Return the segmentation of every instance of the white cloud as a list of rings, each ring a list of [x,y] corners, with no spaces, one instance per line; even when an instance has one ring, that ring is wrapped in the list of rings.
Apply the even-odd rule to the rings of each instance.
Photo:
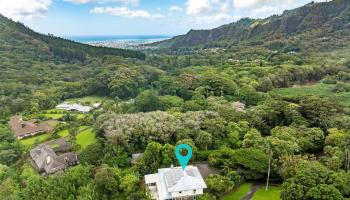
[[[219,13],[221,14],[216,14],[212,15],[202,16],[195,18],[196,23],[200,24],[205,23],[209,25],[212,24],[216,25],[219,24],[224,24],[234,22],[240,19],[242,17],[238,16],[232,16],[227,14]]]
[[[109,14],[115,16],[129,18],[139,18],[156,19],[163,18],[164,16],[160,14],[151,14],[148,12],[144,10],[130,10],[129,8],[125,7],[95,7],[94,9],[90,10],[90,13],[99,14]]]
[[[52,2],[51,0],[1,0],[0,5],[0,13],[7,17],[11,18],[15,20],[21,20],[23,19],[28,20],[33,18],[34,17],[44,17],[44,15],[49,8]]]
[[[211,10],[211,4],[209,0],[189,0],[186,2],[187,10],[187,14],[193,16],[201,15],[202,14]]]
[[[252,10],[251,15],[251,17],[258,18],[262,18],[267,17],[273,14],[279,14],[279,9],[277,7],[269,6],[263,6]]]
[[[173,16],[174,14],[179,13],[183,11],[183,8],[182,8],[178,6],[171,6],[169,9],[169,13],[168,14],[169,16]]]
[[[181,7],[177,6],[171,6],[169,9],[170,12],[181,12],[183,9]]]
[[[234,10],[233,5],[233,0],[187,0],[185,4],[187,7],[187,14],[191,16],[204,16],[213,15],[226,14],[230,13]]]
[[[209,28],[212,25],[220,25],[225,23],[229,23],[235,21],[239,18],[233,11],[234,10],[232,0],[186,0],[188,1],[184,4],[187,6],[187,14],[189,17],[189,23],[193,23],[200,24],[210,25]]]
[[[234,0],[233,3],[235,8],[250,8],[258,6],[258,5],[267,1],[270,1],[268,0]]]
[[[254,8],[258,8],[258,7],[270,5],[279,6],[284,7],[282,6],[290,5],[297,2],[299,0],[282,0],[284,1],[278,0],[233,0],[233,4],[235,8],[243,9]]]
[[[76,4],[80,4],[95,3],[102,3],[113,2],[120,3],[124,4],[137,5],[139,4],[139,0],[63,0],[63,1],[72,3]]]

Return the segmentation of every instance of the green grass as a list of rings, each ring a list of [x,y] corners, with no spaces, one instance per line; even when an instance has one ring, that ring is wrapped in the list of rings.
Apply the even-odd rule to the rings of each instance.
[[[46,113],[66,113],[67,111],[59,109],[48,109],[50,110],[45,110]]]
[[[53,127],[55,127],[60,123],[57,121],[55,121],[51,120],[53,121],[48,121],[48,124]]]
[[[88,128],[88,129],[79,133],[76,138],[76,143],[80,145],[82,150],[83,149],[87,147],[87,146],[96,142],[96,137],[95,133],[92,128]]]
[[[63,114],[41,114],[44,116],[50,119],[52,119],[56,120],[60,119],[65,115]]]
[[[336,85],[325,84],[319,83],[314,85],[308,86],[299,86],[288,88],[281,88],[275,89],[270,93],[281,95],[282,97],[289,98],[309,96],[313,96],[328,97],[333,98],[338,101],[338,102],[344,106],[350,106],[350,92],[336,93],[332,91],[335,86]]]
[[[51,144],[50,147],[52,148],[56,148],[60,146],[61,145],[55,144]]]
[[[77,115],[77,119],[82,119],[87,115],[83,114],[77,114],[76,117]]]
[[[253,197],[252,200],[280,200],[281,187],[271,186],[267,192],[265,189],[265,187],[263,187],[259,188]]]
[[[45,134],[29,138],[20,140],[21,145],[30,146],[34,145],[37,140],[40,142],[38,143],[42,143],[48,140],[50,136],[50,133],[46,133],[48,134]],[[61,137],[66,137],[70,134],[69,133],[68,129],[64,129],[66,130],[59,131],[58,134]],[[81,126],[80,125],[79,130],[81,133],[85,132],[84,129],[91,130],[92,132],[92,129],[87,126]],[[85,134],[89,136],[88,137],[87,139],[91,139],[93,144],[95,141],[95,137],[92,137],[91,134]],[[88,143],[86,146],[90,144],[86,141],[85,141],[81,144]],[[79,136],[80,132],[77,137],[78,139],[78,136],[81,137],[83,136]],[[95,136],[94,132],[93,135],[94,136]],[[84,132],[81,132],[82,131]]]
[[[40,176],[36,170],[27,162],[25,162],[25,163],[21,168],[22,170],[21,174],[21,178],[23,178],[25,180],[29,180],[31,178],[36,177],[40,177]]]
[[[66,137],[70,134],[69,133],[68,129],[64,129],[66,130],[59,131],[58,134],[60,137]],[[79,128],[79,132],[84,131],[82,130],[87,129],[90,127],[88,126],[80,126]]]
[[[48,113],[50,114],[39,114],[42,115],[50,119],[56,120],[60,119],[65,115],[63,114],[54,114]],[[83,114],[72,114],[72,116],[76,116],[78,120],[79,119],[82,119],[87,115]]]
[[[250,183],[245,183],[243,184],[242,184],[235,190],[229,194],[223,197],[221,200],[239,200],[247,194],[252,186],[252,184]]]
[[[40,141],[38,142],[41,143],[45,141],[50,137],[50,133],[46,133],[48,134],[44,134],[37,136],[25,139],[20,140],[20,142],[21,144],[26,146],[30,146],[34,145],[36,141]]]
[[[66,130],[59,131],[58,134],[60,137],[65,137],[69,135],[69,133],[68,129],[64,129]]]

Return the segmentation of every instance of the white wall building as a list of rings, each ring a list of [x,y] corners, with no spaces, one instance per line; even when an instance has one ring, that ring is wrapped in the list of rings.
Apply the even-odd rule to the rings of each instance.
[[[160,169],[158,169],[158,173],[145,176],[145,183],[149,189],[152,195],[152,198],[158,200],[189,200],[196,199],[196,196],[203,194],[203,190],[207,187],[197,167],[193,166],[187,166],[184,172],[181,167],[175,167]]]
[[[90,112],[93,108],[89,106],[85,106],[80,104],[72,104],[65,102],[63,103],[62,103],[56,106],[56,109],[58,109],[70,111],[76,111],[86,113]],[[99,103],[97,107],[100,105]],[[94,106],[96,109],[95,105]]]

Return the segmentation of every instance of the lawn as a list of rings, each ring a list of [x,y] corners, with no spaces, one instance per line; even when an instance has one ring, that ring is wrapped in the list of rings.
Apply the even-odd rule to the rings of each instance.
[[[68,129],[64,129],[66,130],[59,131],[58,134],[60,137],[65,137],[69,135],[69,133]]]
[[[48,134],[45,134],[33,137],[26,139],[24,139],[20,140],[21,144],[25,145],[26,146],[32,146],[38,139],[39,143],[42,143],[48,140],[50,136],[50,133],[46,133]],[[64,129],[66,130],[59,131],[58,134],[61,137],[65,137],[69,135],[69,133],[68,129]],[[80,127],[79,128],[79,132],[81,132],[82,133],[85,132],[85,129],[93,131],[92,130],[92,129],[87,126],[82,126]],[[86,139],[92,139],[92,143],[95,142],[95,138],[88,134],[85,134],[90,136]],[[90,144],[91,143],[85,142],[86,143]],[[77,139],[78,137],[80,133],[78,134]],[[94,136],[95,136],[94,132],[93,135]],[[82,142],[83,144],[85,143],[83,142]]]
[[[286,98],[290,98],[308,96],[314,95],[315,96],[326,97],[330,97],[336,99],[341,104],[345,106],[350,106],[350,93],[348,92],[336,93],[332,91],[335,86],[335,85],[326,84],[320,83],[318,83],[318,84],[306,86],[299,86],[288,88],[281,88],[275,89],[270,93],[273,94],[277,94],[282,96]]]
[[[36,170],[30,165],[28,161],[21,167],[22,172],[21,170],[21,178],[23,178],[25,180],[29,180],[31,178],[35,177],[39,178],[40,176]]]
[[[247,194],[252,186],[252,184],[250,183],[245,183],[243,184],[242,184],[235,190],[229,194],[222,198],[222,200],[239,200]]]
[[[69,135],[69,133],[68,129],[64,129],[66,130],[59,131],[58,134],[60,137],[65,137]],[[83,131],[84,130],[90,128],[87,126],[80,126],[79,128],[79,132]]]
[[[265,187],[260,187],[255,194],[252,199],[253,200],[280,200],[281,187],[274,186],[270,186],[268,191],[265,190]]]
[[[42,115],[48,118],[48,119],[52,119],[56,120],[60,119],[65,115],[63,114],[40,114]]]
[[[50,126],[55,127],[59,124],[59,122],[55,120],[50,120],[46,122],[50,125]]]
[[[67,111],[59,109],[48,109],[50,110],[45,110],[46,113],[63,113],[67,112]]]
[[[86,115],[82,113],[70,112],[65,110],[55,109],[48,109],[50,110],[46,110],[41,113],[34,115],[34,119],[36,117],[38,118],[40,116],[45,116],[45,117],[50,119],[57,120],[61,119],[65,114],[69,113],[73,116],[75,116],[78,118],[76,119],[81,119],[85,117]]]
[[[83,149],[87,147],[87,146],[96,142],[96,137],[95,133],[92,128],[89,128],[79,133],[76,138],[76,143],[80,145],[82,150]]]
[[[42,115],[50,119],[57,120],[61,119],[65,114],[59,113],[55,114],[49,113],[45,114],[39,114]],[[77,114],[71,113],[72,116],[76,116],[78,120],[79,119],[83,119],[86,115],[84,114],[80,114],[82,113]]]
[[[20,142],[22,145],[29,146],[33,146],[31,145],[35,144],[36,141],[40,141],[38,142],[41,143],[45,141],[50,137],[50,133],[46,133],[48,134],[44,134],[37,136],[25,139],[20,140]]]

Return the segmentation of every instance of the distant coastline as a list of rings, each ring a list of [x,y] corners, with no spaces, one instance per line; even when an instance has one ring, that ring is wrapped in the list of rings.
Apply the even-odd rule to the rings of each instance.
[[[142,49],[147,48],[143,45],[147,44],[164,40],[169,39],[173,37],[172,35],[113,35],[109,36],[65,36],[63,37],[77,42],[88,44],[95,46],[100,46],[116,48],[131,49]]]
[[[164,40],[173,37],[172,35],[111,35],[101,36],[97,36],[91,35],[93,36],[64,36],[64,38],[67,38],[78,42],[85,43],[104,42],[154,42]]]

